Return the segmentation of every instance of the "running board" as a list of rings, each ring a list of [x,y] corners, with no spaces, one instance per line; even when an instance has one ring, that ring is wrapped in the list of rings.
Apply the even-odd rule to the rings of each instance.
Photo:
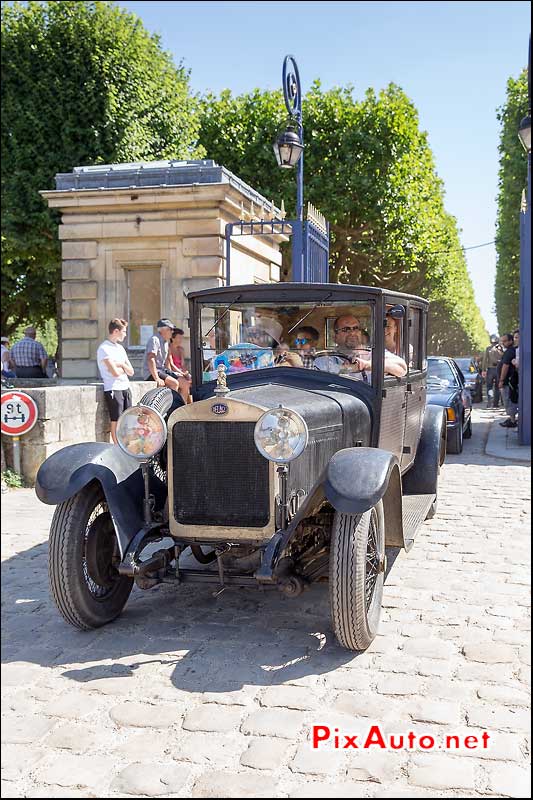
[[[413,545],[416,534],[419,528],[426,518],[435,497],[433,494],[413,494],[413,495],[403,495],[403,503],[402,516],[405,547],[406,551],[409,551]]]

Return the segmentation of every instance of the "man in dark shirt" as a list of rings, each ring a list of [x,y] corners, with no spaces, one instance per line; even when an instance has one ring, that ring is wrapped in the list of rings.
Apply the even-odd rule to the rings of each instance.
[[[516,350],[514,346],[514,341],[512,333],[506,333],[501,338],[501,342],[505,350],[499,366],[499,375],[498,386],[502,392],[505,408],[509,418],[499,424],[503,427],[512,428],[517,428],[516,416],[518,409],[518,404],[511,399],[511,390],[510,381],[513,381],[516,369],[512,362],[516,357]]]

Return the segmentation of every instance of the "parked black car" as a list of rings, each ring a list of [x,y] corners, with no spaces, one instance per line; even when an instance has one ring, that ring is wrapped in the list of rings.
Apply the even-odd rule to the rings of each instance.
[[[463,449],[463,439],[472,437],[472,421],[471,417],[472,403],[470,392],[466,386],[463,374],[454,359],[445,357],[428,357],[427,391],[427,401],[435,406],[440,405],[446,409],[447,419],[447,452],[455,454],[461,453]]]
[[[483,379],[477,363],[472,357],[456,357],[454,360],[458,366],[462,373],[465,381],[465,386],[469,389],[473,403],[480,403],[483,399]]]
[[[420,298],[378,289],[334,284],[282,284],[214,288],[189,294],[193,403],[172,409],[172,392],[155,388],[119,419],[117,434],[121,446],[99,443],[72,445],[52,455],[39,469],[36,490],[41,501],[58,505],[51,525],[49,571],[53,597],[61,613],[72,624],[84,630],[106,624],[121,613],[134,582],[143,590],[162,582],[274,587],[294,598],[315,581],[328,579],[332,625],[339,642],[349,649],[366,649],[377,633],[386,564],[385,545],[410,549],[420,523],[435,513],[438,477],[445,456],[446,416],[441,405],[426,404],[426,338],[428,303]],[[301,326],[311,326],[320,334],[316,352],[302,353]],[[197,567],[186,566],[180,554],[191,551]],[[166,541],[158,551],[146,557],[146,545]]]

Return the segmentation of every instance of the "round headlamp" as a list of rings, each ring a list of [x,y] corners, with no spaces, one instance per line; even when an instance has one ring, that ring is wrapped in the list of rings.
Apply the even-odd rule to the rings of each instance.
[[[259,452],[268,460],[281,464],[288,463],[301,455],[308,442],[308,430],[306,422],[297,412],[281,407],[268,410],[257,421],[254,432],[254,441]]]
[[[165,444],[167,436],[167,428],[164,419],[155,409],[142,405],[138,405],[125,410],[118,420],[116,433],[118,444],[124,452],[140,461],[147,461],[158,453]]]

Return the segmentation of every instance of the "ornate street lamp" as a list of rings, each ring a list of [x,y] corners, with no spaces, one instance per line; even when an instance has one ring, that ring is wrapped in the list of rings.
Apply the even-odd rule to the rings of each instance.
[[[304,267],[303,238],[303,152],[304,146],[302,116],[302,106],[301,87],[298,68],[293,55],[287,55],[283,61],[282,81],[285,105],[290,118],[285,130],[279,134],[273,146],[278,165],[283,168],[289,168],[296,167],[297,188],[296,219],[293,223],[292,246],[293,268],[293,281],[303,281]]]
[[[528,72],[528,115],[523,118],[519,126],[518,135],[527,154],[527,185],[520,211],[520,287],[519,310],[520,341],[519,352],[519,408],[518,431],[520,445],[531,446],[531,440],[531,72],[530,68],[531,56],[531,37],[529,43]]]
[[[303,145],[295,125],[290,121],[287,127],[278,137],[274,145],[274,151],[278,164],[282,168],[293,168],[301,157],[303,150]]]
[[[530,113],[521,120],[518,132],[519,137],[526,153],[530,153],[531,149],[531,118]]]

